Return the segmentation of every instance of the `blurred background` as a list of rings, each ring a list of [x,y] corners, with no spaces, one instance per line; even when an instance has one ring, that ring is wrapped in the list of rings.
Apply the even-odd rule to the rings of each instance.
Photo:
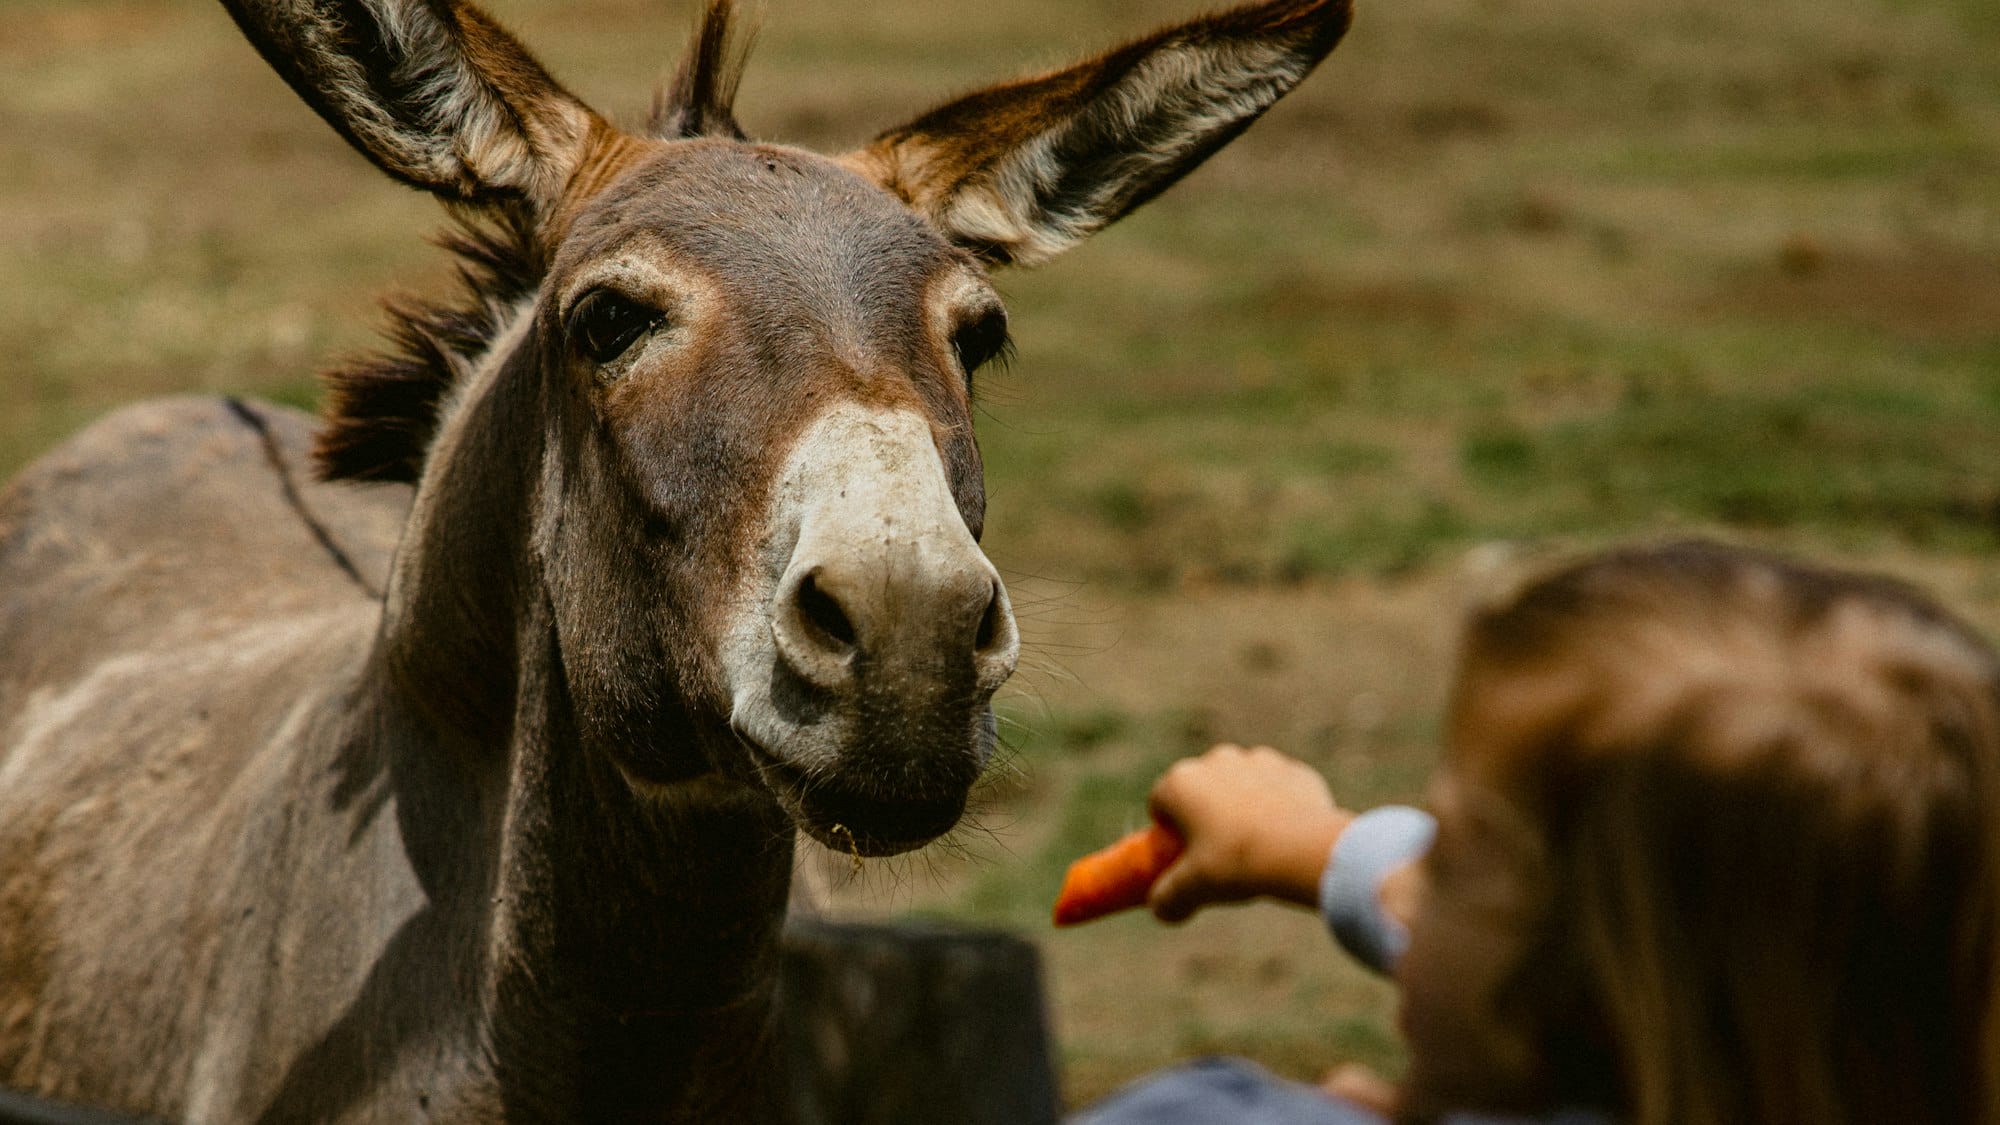
[[[828,870],[841,911],[939,916],[1017,929],[1042,943],[1069,1098],[1079,1102],[1178,1056],[1228,1050],[1306,1078],[1343,1059],[1397,1068],[1392,994],[1339,960],[1312,919],[1270,907],[1218,911],[1172,931],[1133,915],[1057,934],[1045,915],[1065,861],[1143,822],[1143,793],[1164,764],[1220,738],[1273,743],[1320,766],[1348,804],[1418,797],[1433,761],[1458,617],[1469,599],[1526,562],[1635,535],[1707,532],[1918,579],[1990,629],[2000,623],[2000,5],[1988,0],[1366,0],[1346,42],[1302,89],[1180,187],[1050,267],[1000,276],[1021,350],[1010,370],[981,375],[991,554],[1011,582],[1029,648],[1003,701],[1007,747],[971,829],[918,857]],[[374,172],[269,73],[217,6],[185,0],[0,0],[0,469],[10,472],[93,417],[131,398],[192,390],[250,393],[309,408],[325,361],[371,345],[383,292],[441,290],[450,264],[422,241],[439,209]],[[984,81],[1059,64],[1198,11],[1193,0],[770,0],[738,111],[752,134],[837,152]],[[495,0],[492,6],[569,86],[612,116],[636,122],[691,24],[690,0]]]

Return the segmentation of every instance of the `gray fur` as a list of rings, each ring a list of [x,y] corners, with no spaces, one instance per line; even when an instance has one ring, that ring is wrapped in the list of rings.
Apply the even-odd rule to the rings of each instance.
[[[10,1084],[44,1094],[198,1121],[611,1120],[754,1120],[760,1108],[772,941],[784,898],[790,835],[768,800],[723,786],[707,804],[640,803],[562,747],[549,727],[561,693],[546,672],[524,671],[516,736],[501,755],[461,741],[398,691],[382,654],[409,623],[395,621],[331,556],[307,520],[321,524],[368,583],[385,583],[410,490],[304,484],[310,422],[296,413],[258,406],[281,457],[274,465],[260,434],[223,401],[184,400],[130,408],[84,432],[21,477],[0,501],[0,747],[9,748],[0,768],[0,1070]],[[626,931],[635,949],[581,949],[593,927],[550,915],[585,891],[651,916]],[[644,1060],[603,1057],[606,1024],[618,1028]]]

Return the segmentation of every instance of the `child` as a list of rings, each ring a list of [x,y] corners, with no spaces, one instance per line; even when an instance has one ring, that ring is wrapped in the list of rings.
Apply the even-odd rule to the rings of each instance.
[[[1346,945],[1400,982],[1409,1072],[1378,1108],[1401,1120],[1466,1120],[1465,1111],[1550,1120],[1578,1108],[1630,1125],[2000,1123],[2000,658],[1969,629],[1910,588],[1711,544],[1681,544],[1614,552],[1559,571],[1470,623],[1450,718],[1447,756],[1426,814],[1399,808],[1353,817],[1308,767],[1269,750],[1221,747],[1173,766],[1152,791],[1153,813],[1183,836],[1187,850],[1151,889],[1150,907],[1175,922],[1206,906],[1263,896],[1323,907]],[[1151,1112],[1196,1088],[1244,1080],[1212,1065],[1137,1088],[1082,1117],[1091,1124],[1193,1119]],[[1352,1106],[1258,1111],[1271,1121],[1359,1121]]]

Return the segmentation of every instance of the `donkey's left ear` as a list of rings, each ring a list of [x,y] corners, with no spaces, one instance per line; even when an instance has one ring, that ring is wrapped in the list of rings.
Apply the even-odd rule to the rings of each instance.
[[[255,47],[304,100],[355,147],[389,175],[453,201],[480,204],[518,198],[544,209],[552,202],[582,156],[594,129],[603,127],[597,115],[557,84],[516,40],[470,0],[222,0],[226,8]]]
[[[1349,24],[1349,0],[1273,0],[1186,22],[1069,69],[980,91],[932,111],[844,158],[848,165],[898,195],[955,241],[995,264],[1036,265],[1111,223],[1159,193],[1227,143],[1300,82],[1337,43]]]

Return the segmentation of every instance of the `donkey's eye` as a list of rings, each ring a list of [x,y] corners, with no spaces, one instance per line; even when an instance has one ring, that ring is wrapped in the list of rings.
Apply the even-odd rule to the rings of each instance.
[[[568,333],[573,343],[594,362],[604,364],[620,356],[635,342],[664,319],[664,313],[611,291],[600,289],[587,294],[571,311],[568,322]]]
[[[963,371],[969,376],[983,365],[1006,351],[1010,344],[1006,314],[994,308],[958,328],[953,337],[953,345]]]

